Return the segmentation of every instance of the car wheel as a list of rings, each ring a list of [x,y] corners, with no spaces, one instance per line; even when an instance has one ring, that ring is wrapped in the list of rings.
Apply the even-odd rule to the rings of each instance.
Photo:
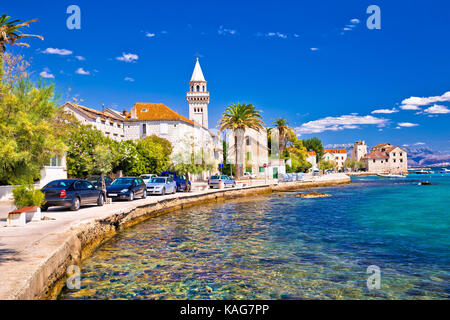
[[[80,199],[79,197],[75,197],[72,203],[72,206],[70,208],[71,211],[78,211],[80,207]]]
[[[235,182],[232,186],[234,189],[236,186]]]
[[[99,206],[103,206],[104,204],[104,195],[102,194],[100,194],[97,201],[97,205]]]
[[[43,205],[40,207],[42,212],[43,212],[47,211],[49,207],[47,205]]]
[[[134,192],[132,191],[131,190],[130,195],[128,199],[129,201],[133,201],[134,199]]]
[[[147,195],[147,191],[145,189],[143,193],[142,199],[146,199]]]
[[[162,196],[163,194],[164,196],[166,191],[164,187],[161,192]]]

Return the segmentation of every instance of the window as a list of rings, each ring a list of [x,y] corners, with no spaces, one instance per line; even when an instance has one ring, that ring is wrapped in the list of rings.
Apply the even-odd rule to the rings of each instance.
[[[168,134],[168,124],[166,123],[160,123],[160,134]]]
[[[247,152],[246,155],[246,160],[249,161],[251,160],[251,152]]]
[[[143,135],[146,135],[147,133],[147,127],[145,123],[144,125],[143,123],[142,128]]]
[[[393,156],[395,156],[395,153],[393,153]]]
[[[200,87],[198,84],[196,87],[196,91],[199,92],[200,91]]]
[[[147,112],[149,110],[147,109],[142,109],[142,112]]]
[[[396,161],[396,159],[393,159],[394,164]]]
[[[402,153],[400,153],[400,156],[402,156]]]
[[[259,172],[261,173],[265,171],[265,168],[262,166],[259,167]]]
[[[373,162],[374,163],[377,161],[374,159]]]
[[[401,164],[403,161],[403,159],[400,159]]]
[[[250,138],[248,137],[244,138],[246,139],[246,145],[249,146],[250,144]]]
[[[57,155],[56,155],[50,159],[50,166],[54,167],[58,167],[61,166],[61,160],[59,156]]]

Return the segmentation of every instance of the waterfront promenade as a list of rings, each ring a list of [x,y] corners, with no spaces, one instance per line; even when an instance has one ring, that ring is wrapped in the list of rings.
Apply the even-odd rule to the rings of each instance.
[[[161,196],[154,196],[129,202],[118,202],[100,207],[95,206],[85,207],[76,212],[69,211],[65,209],[53,208],[42,214],[46,219],[39,222],[30,222],[24,227],[6,227],[7,205],[0,206],[0,236],[0,273],[2,277],[2,284],[0,288],[0,299],[35,299],[54,298],[63,286],[67,267],[73,264],[77,265],[93,251],[97,246],[123,228],[166,212],[201,203],[250,196],[259,193],[323,186],[350,182],[350,178],[344,174],[331,174],[325,176],[310,178],[303,182],[293,182],[279,183],[275,180],[266,181],[253,181],[251,186],[218,190],[207,190]]]

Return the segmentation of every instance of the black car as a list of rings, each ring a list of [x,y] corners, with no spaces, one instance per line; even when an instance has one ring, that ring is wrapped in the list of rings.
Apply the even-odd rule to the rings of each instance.
[[[87,182],[88,181],[98,188],[101,189],[102,185],[101,178],[101,176],[91,176],[86,178]],[[105,185],[106,187],[110,185],[111,184],[113,180],[108,176],[106,176],[104,177]]]
[[[125,199],[131,201],[138,197],[145,199],[147,196],[146,184],[143,182],[142,178],[134,177],[121,177],[114,180],[111,185],[107,187],[107,197],[114,199]]]
[[[49,183],[40,190],[45,194],[45,203],[41,206],[41,210],[45,211],[52,206],[64,206],[68,207],[73,211],[77,211],[81,205],[90,204],[96,204],[99,206],[103,206],[105,198],[105,194],[88,181],[79,179],[63,179],[59,180],[55,180]]]

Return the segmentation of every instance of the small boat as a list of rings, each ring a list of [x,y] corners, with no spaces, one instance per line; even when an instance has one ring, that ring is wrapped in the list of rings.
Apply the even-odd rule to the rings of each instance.
[[[444,168],[443,167],[440,171],[441,174],[449,174],[450,173],[450,169]]]
[[[415,174],[432,174],[432,171],[430,170],[421,169],[421,170],[415,172]]]
[[[423,182],[419,182],[418,185],[431,185],[433,184],[427,181],[421,181]]]
[[[402,174],[398,173],[397,174],[395,173],[391,173],[387,174],[377,174],[377,176],[384,178],[405,178],[406,176]]]

